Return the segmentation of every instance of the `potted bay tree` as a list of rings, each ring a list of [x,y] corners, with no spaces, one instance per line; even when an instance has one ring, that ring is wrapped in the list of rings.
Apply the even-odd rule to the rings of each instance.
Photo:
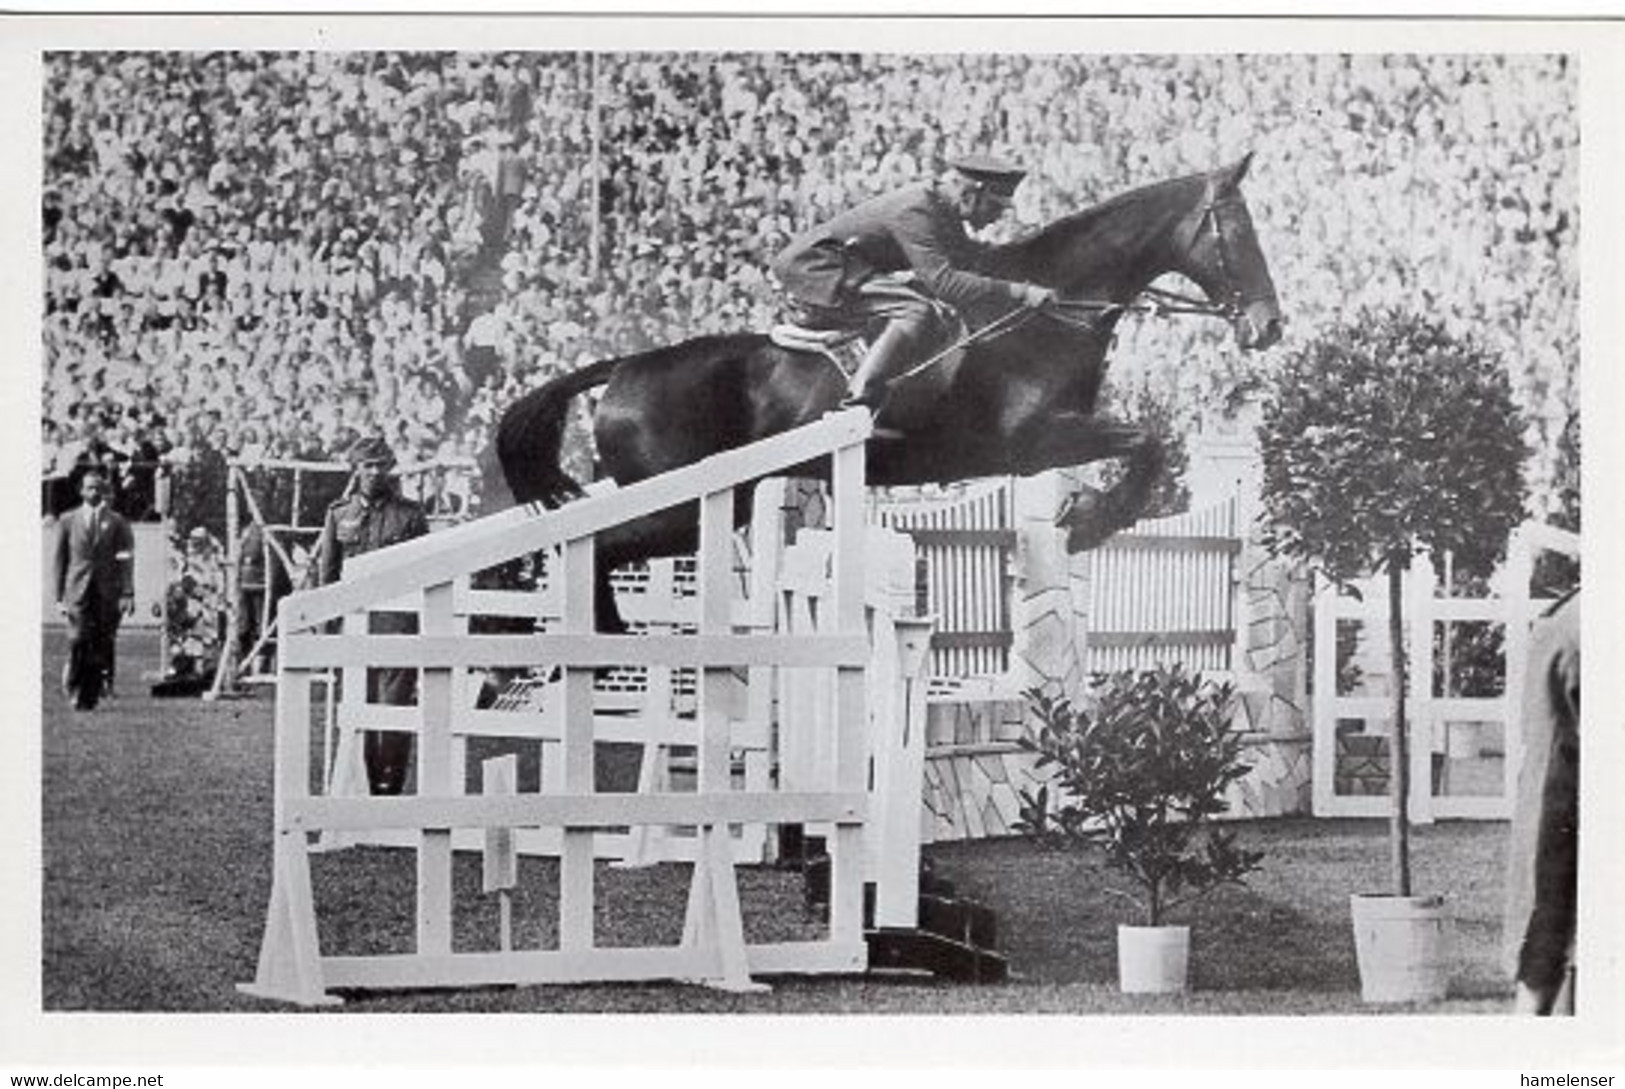
[[[1263,853],[1239,848],[1234,832],[1211,823],[1225,810],[1227,789],[1250,770],[1241,760],[1243,737],[1232,728],[1234,689],[1175,666],[1098,675],[1080,706],[1039,692],[1028,693],[1037,729],[1020,743],[1037,757],[1038,770],[1050,772],[1050,781],[1035,792],[1023,790],[1020,830],[1050,844],[1079,849],[1103,849],[1107,866],[1125,880],[1126,887],[1107,890],[1134,906],[1133,922],[1118,927],[1119,983],[1125,993],[1177,992],[1186,990],[1190,933],[1188,925],[1170,922],[1174,910],[1226,883],[1238,883],[1259,866]]]
[[[1503,552],[1510,532],[1523,518],[1523,427],[1503,365],[1491,352],[1456,337],[1431,318],[1400,310],[1363,312],[1289,356],[1266,403],[1259,432],[1263,466],[1263,543],[1275,554],[1308,562],[1338,585],[1378,573],[1386,576],[1391,679],[1387,739],[1390,796],[1390,888],[1358,891],[1350,899],[1364,996],[1368,1002],[1425,1001],[1444,997],[1448,982],[1449,909],[1442,894],[1415,895],[1410,858],[1411,733],[1406,708],[1407,676],[1428,684],[1432,670],[1407,668],[1403,586],[1414,555],[1452,553],[1459,567],[1488,571]]]

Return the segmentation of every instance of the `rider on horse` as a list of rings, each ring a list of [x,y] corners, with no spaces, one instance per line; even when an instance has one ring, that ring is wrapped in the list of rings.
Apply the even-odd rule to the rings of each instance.
[[[943,330],[937,309],[944,303],[957,311],[973,304],[1042,306],[1054,298],[1053,290],[1029,283],[997,279],[979,273],[985,248],[965,231],[986,227],[1007,212],[1026,171],[985,155],[952,160],[943,174],[873,198],[794,239],[773,261],[773,271],[810,321],[826,327],[863,327],[879,319],[886,323],[851,379],[845,405],[861,404],[877,410],[884,401],[888,382],[917,361]]]

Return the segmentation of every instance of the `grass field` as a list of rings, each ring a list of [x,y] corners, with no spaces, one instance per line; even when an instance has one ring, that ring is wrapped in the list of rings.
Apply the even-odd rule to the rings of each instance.
[[[43,687],[43,995],[46,1010],[199,1011],[280,1010],[236,993],[234,985],[253,976],[270,883],[272,704],[268,697],[217,703],[149,698],[137,678],[156,664],[156,637],[134,632],[121,638],[120,695],[93,713],[74,713],[53,683],[65,646],[60,633],[46,630]],[[1014,978],[1001,986],[955,986],[911,979],[779,980],[769,994],[740,996],[675,985],[548,987],[362,996],[345,1004],[352,1011],[713,1012],[787,1013],[1340,1014],[1383,1012],[1360,1003],[1346,898],[1385,885],[1387,828],[1383,822],[1289,820],[1243,825],[1244,841],[1267,852],[1263,870],[1243,889],[1225,889],[1186,917],[1193,927],[1192,993],[1174,998],[1130,998],[1116,993],[1114,934],[1121,911],[1097,858],[1054,854],[1022,841],[989,841],[928,847],[939,873],[995,908]],[[1452,995],[1428,1013],[1500,1013],[1509,995],[1497,963],[1504,824],[1445,823],[1418,830],[1415,845],[1418,890],[1448,893],[1457,919]],[[407,851],[359,849],[319,857],[314,868],[324,951],[401,949],[410,940],[413,864]],[[621,902],[597,917],[599,941],[606,945],[675,942],[680,935],[686,867],[673,865],[638,871],[601,870],[603,897]],[[802,913],[798,875],[751,867],[740,877],[753,935],[782,935],[818,925]],[[546,923],[537,921],[555,871],[550,860],[525,860],[516,911],[518,944],[550,943]],[[496,907],[478,895],[477,859],[458,858],[459,948],[490,940]]]

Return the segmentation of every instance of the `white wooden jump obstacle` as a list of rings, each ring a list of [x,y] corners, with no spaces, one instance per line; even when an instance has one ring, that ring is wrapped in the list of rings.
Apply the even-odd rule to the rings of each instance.
[[[256,977],[245,993],[307,1005],[337,1002],[333,990],[672,979],[750,990],[757,974],[859,972],[867,966],[862,897],[866,877],[877,883],[876,925],[907,928],[915,923],[923,750],[924,661],[930,625],[866,610],[866,574],[877,551],[864,516],[866,411],[854,410],[636,485],[548,512],[522,507],[356,559],[337,584],[288,596],[278,611],[283,636],[277,679],[273,883]],[[701,509],[696,632],[622,636],[598,635],[593,622],[594,534],[660,510],[696,501]],[[558,948],[453,952],[451,870],[456,832],[503,844],[506,831],[550,830],[559,857]],[[408,953],[324,956],[319,948],[311,873],[312,836],[374,835],[403,832],[416,851],[415,949]],[[358,710],[367,724],[416,732],[417,794],[391,797],[311,789],[311,685],[329,670],[419,669],[418,706]],[[594,671],[610,666],[697,670],[697,714],[686,724],[668,715],[667,733],[625,739],[695,745],[697,790],[599,793],[594,784],[594,743],[620,736],[593,703]],[[594,863],[602,827],[691,827],[693,869],[680,945],[604,949],[594,943]],[[833,527],[785,555],[786,581],[775,593],[776,630],[731,614],[733,492],[749,482],[822,457],[831,461]],[[829,923],[822,937],[809,941],[746,943],[736,878],[733,826],[785,823],[827,830],[831,861]],[[559,757],[537,793],[508,793],[509,775],[477,797],[462,792],[462,747],[483,725],[467,699],[469,670],[545,665],[559,670],[554,702],[517,732],[555,744]],[[555,549],[562,600],[556,629],[528,635],[471,635],[458,615],[490,615],[499,602],[457,588],[471,574],[520,556]],[[749,709],[778,705],[779,783],[748,773],[736,783],[730,760],[741,670]],[[413,601],[421,623],[417,636],[364,635],[353,617],[404,599]],[[347,617],[344,634],[319,634],[319,627]],[[512,713],[507,718],[489,729],[513,737]]]
[[[641,746],[644,756],[638,780],[647,789],[672,789],[674,751],[698,745],[697,694],[693,671],[657,666],[639,670],[613,669],[595,679],[593,695],[595,741]],[[553,794],[563,789],[563,763],[559,756],[564,737],[562,687],[542,669],[543,676],[522,676],[499,686],[497,698],[487,707],[478,706],[483,673],[477,670],[458,672],[453,694],[453,789],[457,789],[468,767],[467,749],[475,738],[490,738],[527,743],[540,754],[541,790]],[[343,668],[342,684],[328,688],[332,746],[324,748],[323,779],[331,796],[367,795],[361,738],[366,730],[387,729],[415,732],[420,711],[414,706],[387,706],[367,701],[364,666]],[[635,632],[667,635],[697,632],[700,616],[696,581],[673,560],[655,560],[633,580],[633,592],[617,596],[623,618]],[[730,749],[750,789],[762,789],[769,778],[773,691],[760,676],[750,685],[748,673],[729,688]],[[546,576],[535,591],[471,589],[466,578],[456,582],[453,610],[460,632],[467,632],[472,618],[523,618],[544,631],[562,630],[563,580]],[[598,857],[636,864],[693,859],[694,838],[665,835],[657,826],[641,826],[624,832],[598,831],[594,842]],[[728,602],[733,632],[773,631],[774,601],[772,586],[758,586],[751,595]],[[415,846],[416,837],[407,829],[360,833],[328,831],[319,843],[325,849],[359,845]],[[561,841],[558,828],[515,829],[515,849],[522,854],[558,855]],[[765,847],[765,827],[752,824],[735,829],[735,854],[741,861],[760,860]],[[479,846],[479,830],[459,829],[453,836],[457,848]],[[760,562],[747,570],[770,573],[778,556],[765,548]],[[365,632],[365,613],[345,618],[346,631]],[[405,611],[416,611],[409,599],[388,604]],[[773,520],[761,517],[758,524],[768,530],[777,529]],[[692,761],[684,761],[682,771],[692,774]]]

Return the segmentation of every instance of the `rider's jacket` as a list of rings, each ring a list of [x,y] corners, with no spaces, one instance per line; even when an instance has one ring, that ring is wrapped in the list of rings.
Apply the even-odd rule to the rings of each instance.
[[[830,309],[842,305],[843,294],[876,273],[913,270],[920,289],[959,308],[974,303],[1006,303],[1023,298],[1022,285],[982,274],[988,248],[968,236],[958,212],[932,183],[921,182],[872,198],[794,239],[773,261],[773,270],[788,291],[802,303]]]

